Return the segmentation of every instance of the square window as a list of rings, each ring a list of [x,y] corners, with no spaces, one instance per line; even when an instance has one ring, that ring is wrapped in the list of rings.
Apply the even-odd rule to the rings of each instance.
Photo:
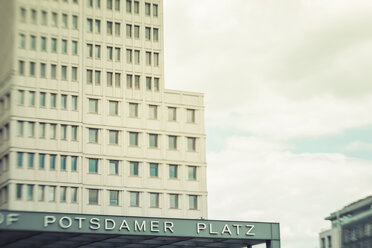
[[[30,72],[30,76],[35,76],[35,62],[30,62],[30,69],[29,67],[30,71],[28,72]]]
[[[118,141],[119,131],[113,130],[109,130],[109,144],[112,144],[117,145],[118,143]]]
[[[27,166],[29,168],[33,168],[34,166],[34,153],[28,153],[27,161],[28,159]]]
[[[121,27],[120,23],[115,23],[115,36],[120,36],[121,34]]]
[[[152,65],[151,52],[146,52],[146,64],[147,66],[151,66]]]
[[[39,138],[45,138],[45,123],[40,123],[39,126]]]
[[[52,108],[56,108],[56,101],[57,95],[53,93],[50,95],[50,107]]]
[[[121,73],[115,73],[115,87],[120,87],[121,83]]]
[[[79,127],[75,126],[71,126],[71,140],[73,141],[77,141],[77,128]]]
[[[126,11],[127,13],[131,13],[132,11],[132,0],[126,0]]]
[[[115,9],[116,11],[120,11],[120,0],[115,0]]]
[[[132,25],[128,24],[126,24],[126,38],[132,38]]]
[[[66,14],[62,14],[62,27],[64,28],[68,28],[68,15]]]
[[[118,115],[118,101],[109,101],[109,115],[114,115],[114,116]]]
[[[50,170],[55,170],[55,165],[56,155],[49,155],[49,166]]]
[[[23,163],[23,153],[21,152],[17,152],[17,167],[20,167],[18,168],[22,167]]]
[[[139,192],[130,192],[130,207],[139,207]]]
[[[98,205],[99,190],[97,189],[88,189],[89,198],[88,200],[88,204],[93,205]]]
[[[72,52],[72,55],[77,55],[78,54],[77,50],[78,52],[78,42],[76,41],[72,41],[72,50],[71,48]]]
[[[138,1],[134,1],[134,12],[135,14],[139,14],[139,8],[140,10],[139,6],[139,2]]]
[[[20,75],[24,75],[25,73],[25,62],[20,60],[19,62],[18,60],[19,66],[18,70],[19,74]]]
[[[71,80],[73,81],[77,81],[77,67],[72,67],[71,70]]]
[[[61,186],[60,189],[60,202],[66,202],[66,195],[67,187]]]
[[[150,193],[150,207],[153,208],[159,208],[159,193]]]
[[[158,5],[157,4],[153,4],[153,15],[154,17],[158,17]]]
[[[101,57],[101,46],[99,45],[95,45],[95,57],[96,59],[100,59]]]
[[[57,77],[57,65],[55,64],[51,64],[51,77],[52,79],[56,79]]]
[[[191,180],[196,180],[197,176],[197,167],[195,166],[188,166],[188,179]]]
[[[113,47],[109,46],[107,46],[106,53],[107,60],[112,60],[113,58]]]
[[[58,125],[54,124],[50,124],[50,139],[56,139],[56,126]]]
[[[119,191],[112,190],[108,191],[110,192],[109,195],[110,197],[109,202],[110,200],[110,205],[115,206],[117,206],[119,202]]]
[[[134,161],[130,161],[130,176],[138,176],[139,174],[139,163]]]
[[[158,106],[156,105],[149,105],[149,119],[156,120],[157,118]]]
[[[27,185],[27,199],[28,201],[32,201],[33,199],[33,193],[34,185]]]
[[[101,25],[99,24],[101,24],[100,20],[95,20],[95,33],[99,34],[101,31]]]
[[[30,37],[30,49],[32,50],[36,50],[36,36],[32,35]]]
[[[39,185],[38,188],[38,201],[44,201],[45,191],[45,186],[43,185]]]
[[[87,56],[88,58],[92,58],[93,56],[93,45],[91,44],[87,44]]]
[[[178,205],[179,205],[178,203],[179,199],[178,201],[179,197],[178,194],[170,194],[169,196],[170,204],[170,208],[173,209],[178,209]]]
[[[88,32],[92,33],[93,31],[93,19],[87,18],[87,28]]]
[[[135,39],[139,39],[140,37],[140,26],[136,25],[134,27],[134,37]]]
[[[132,146],[138,146],[138,139],[139,133],[137,132],[129,132],[129,145]]]
[[[158,146],[158,134],[149,134],[149,147],[152,148],[157,148]]]
[[[46,51],[47,49],[47,38],[45,37],[41,37],[40,48],[41,51]]]
[[[89,129],[89,143],[98,143],[98,129],[90,128]]]
[[[30,137],[34,137],[35,129],[35,122],[28,122],[28,136]]]
[[[60,159],[60,167],[61,171],[65,171],[66,169],[66,156],[61,156]]]
[[[138,117],[138,103],[129,103],[129,117]]]
[[[178,165],[170,164],[169,167],[169,178],[174,179],[176,179],[178,176]]]
[[[121,52],[121,49],[119,48],[115,48],[115,61],[120,61],[121,57],[121,54],[120,56]]]
[[[192,137],[187,137],[187,145],[188,151],[195,151],[196,149],[196,138]]]
[[[132,83],[133,79],[133,76],[131,74],[127,74],[126,78],[127,84],[127,89],[131,89],[133,86],[133,81]]]
[[[134,53],[134,63],[137,65],[141,64],[140,63],[140,50],[135,50]]]
[[[45,154],[39,154],[39,169],[44,169],[45,165]]]
[[[106,31],[108,35],[112,35],[113,31],[113,27],[112,29],[113,23],[111,21],[107,21]]]
[[[195,123],[195,110],[193,109],[188,109],[186,110],[187,112],[187,122],[190,123]]]
[[[112,87],[113,81],[113,73],[111,72],[107,72],[106,75],[106,79],[107,85],[108,87]]]
[[[197,195],[189,195],[189,209],[194,210],[196,210],[198,207],[198,200],[197,202],[198,198]]]
[[[152,40],[151,39],[151,28],[149,27],[145,27],[145,39],[148,41]]]
[[[176,121],[176,112],[177,112],[175,107],[168,107],[168,121]]]
[[[52,25],[53,27],[57,27],[58,25],[58,14],[54,12],[52,14]]]
[[[151,14],[151,4],[149,3],[145,3],[145,14],[146,16],[150,16]]]
[[[169,149],[172,150],[176,150],[177,148],[177,136],[168,136],[169,138]]]
[[[97,114],[98,112],[98,99],[89,99],[89,113],[93,113]]]
[[[159,78],[154,78],[154,89],[155,91],[159,91]]]
[[[139,75],[135,75],[135,83],[134,81],[135,85],[134,85],[136,90],[139,90],[140,88],[140,76]]]
[[[67,138],[67,125],[61,125],[61,140],[66,140]]]
[[[56,186],[49,186],[49,200],[50,202],[54,202],[56,199]]]
[[[76,171],[77,169],[77,157],[76,156],[72,156],[71,159],[71,171]]]
[[[118,175],[118,167],[119,161],[117,160],[110,160],[109,163],[109,173],[112,175]]]
[[[42,78],[46,78],[46,64],[44,63],[40,63],[40,77]]]
[[[61,66],[61,79],[63,80],[67,80],[67,66]]]
[[[146,77],[146,90],[151,90],[152,88],[152,78],[150,77]]]
[[[98,159],[94,159],[90,158],[88,159],[89,163],[89,173],[97,174],[98,172]]]
[[[16,184],[16,199],[20,200],[21,198],[22,200],[22,192],[23,184]]]
[[[93,80],[93,70],[89,70],[88,68],[87,73],[87,84],[92,84]]]
[[[149,171],[150,177],[158,177],[158,164],[156,163],[150,163],[149,165],[150,173]]]
[[[63,94],[61,96],[61,108],[62,110],[66,110],[67,108],[67,95]]]
[[[132,50],[131,49],[127,49],[126,52],[126,63],[130,64],[131,62],[132,64]]]
[[[106,3],[106,5],[107,9],[112,10],[113,9],[112,0],[107,0]]]
[[[75,30],[79,29],[78,28],[78,16],[73,15],[72,18],[72,28]]]
[[[24,132],[24,122],[22,121],[17,121],[17,136],[18,136],[22,137]]]
[[[78,188],[74,187],[72,187],[71,190],[71,203],[76,203],[77,201],[77,196]]]
[[[96,69],[95,74],[95,85],[100,85],[101,81],[101,71],[97,71]]]

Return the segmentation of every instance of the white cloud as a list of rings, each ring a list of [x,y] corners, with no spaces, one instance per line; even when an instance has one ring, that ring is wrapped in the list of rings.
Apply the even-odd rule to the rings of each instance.
[[[368,151],[368,152],[372,151],[372,144],[360,141],[354,141],[344,147],[343,149],[346,151]]]
[[[277,143],[271,144],[266,140],[260,140],[253,138],[232,137],[228,141],[224,151],[217,153],[208,153],[208,157],[209,217],[218,219],[222,218],[244,220],[277,221],[281,223],[282,247],[295,248],[299,247],[308,248],[316,247],[318,233],[322,227],[328,227],[323,218],[332,212],[353,201],[368,195],[372,186],[369,174],[372,163],[355,159],[351,159],[339,154],[296,154],[286,151],[285,146]],[[258,147],[252,146],[256,143]]]

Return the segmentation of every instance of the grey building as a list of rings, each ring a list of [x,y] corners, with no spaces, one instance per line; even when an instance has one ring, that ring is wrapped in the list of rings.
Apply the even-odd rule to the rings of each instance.
[[[354,202],[337,211],[332,213],[324,219],[331,221],[332,225],[331,229],[323,231],[319,234],[321,248],[372,248],[372,195],[365,198]]]

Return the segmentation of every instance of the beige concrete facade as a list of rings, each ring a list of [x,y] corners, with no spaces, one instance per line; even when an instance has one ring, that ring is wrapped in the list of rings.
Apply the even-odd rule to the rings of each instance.
[[[0,162],[0,209],[140,216],[151,216],[185,218],[207,218],[207,208],[206,169],[203,94],[168,90],[164,88],[163,37],[163,2],[159,0],[2,0],[0,8],[1,21],[0,52]]]

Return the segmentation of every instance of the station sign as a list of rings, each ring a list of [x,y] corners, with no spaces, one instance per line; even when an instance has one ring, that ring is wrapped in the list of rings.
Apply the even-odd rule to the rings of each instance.
[[[220,238],[267,240],[280,240],[279,223],[255,222],[233,221],[195,219],[160,218],[121,216],[78,214],[39,212],[13,211],[0,211],[0,229],[13,230],[57,232],[95,233],[99,234],[134,235],[166,236],[189,237]]]

